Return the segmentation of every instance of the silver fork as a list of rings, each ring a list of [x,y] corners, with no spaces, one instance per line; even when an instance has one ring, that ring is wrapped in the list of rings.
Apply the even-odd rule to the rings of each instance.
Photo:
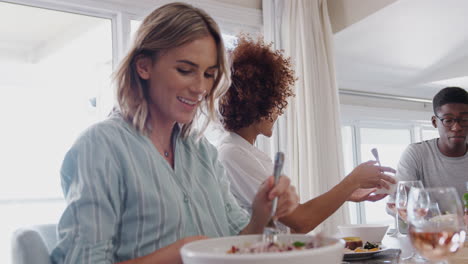
[[[277,240],[277,235],[281,232],[277,227],[276,219],[273,218],[276,212],[278,199],[279,198],[275,197],[272,203],[272,207],[270,215],[270,221],[264,229],[263,236],[263,241],[266,246],[271,243],[275,243]],[[284,162],[284,153],[278,151],[275,156],[274,171],[273,173],[274,177],[274,185],[276,185],[281,174]]]
[[[376,148],[372,148],[374,149],[371,149],[371,152],[376,160],[379,166],[381,166],[381,162],[380,161],[378,152]]]

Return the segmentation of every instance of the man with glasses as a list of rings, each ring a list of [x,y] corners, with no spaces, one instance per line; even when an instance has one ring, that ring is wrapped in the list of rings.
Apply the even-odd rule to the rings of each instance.
[[[409,145],[402,155],[397,168],[397,176],[399,180],[421,180],[425,187],[441,187],[446,186],[455,187],[461,198],[466,191],[465,185],[468,180],[468,159],[466,138],[468,133],[468,94],[466,90],[458,87],[447,87],[438,92],[433,99],[433,104],[434,116],[432,116],[432,125],[439,130],[439,138],[429,140]]]

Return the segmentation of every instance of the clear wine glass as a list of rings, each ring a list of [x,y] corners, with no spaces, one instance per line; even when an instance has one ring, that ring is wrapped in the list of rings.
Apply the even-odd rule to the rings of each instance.
[[[395,202],[396,206],[397,214],[399,221],[397,221],[397,231],[401,234],[407,234],[408,229],[407,226],[407,208],[408,194],[411,188],[414,187],[419,188],[423,188],[422,182],[418,180],[419,181],[399,181],[397,187]],[[403,226],[400,220],[402,220],[404,225]]]
[[[429,263],[439,263],[437,264],[448,263],[447,258],[458,251],[463,245],[466,235],[463,217],[463,212],[460,199],[455,188],[451,187],[445,187],[441,188],[429,188],[425,189],[419,188],[412,188],[408,196],[407,214],[409,226],[409,235],[411,243],[416,250],[424,257],[430,261]]]
[[[395,201],[395,199],[396,193],[389,195],[386,203],[387,211],[387,212],[391,212],[389,213],[394,216],[394,230],[392,233],[388,233],[389,236],[392,237],[398,237],[398,219]]]
[[[424,188],[422,182],[418,180],[419,181],[399,181],[397,187],[395,201],[397,213],[397,232],[396,236],[403,240],[407,238],[408,231],[407,216],[407,211],[408,195],[410,191],[413,187],[420,188]],[[418,254],[413,250],[409,251],[410,255],[405,255],[401,257],[402,260],[409,261],[416,263],[424,263],[426,260]]]

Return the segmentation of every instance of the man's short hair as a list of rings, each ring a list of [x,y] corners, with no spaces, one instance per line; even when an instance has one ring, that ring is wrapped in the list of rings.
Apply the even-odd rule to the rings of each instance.
[[[468,104],[468,94],[466,90],[462,88],[458,87],[446,87],[441,90],[434,96],[433,101],[433,108],[434,114],[438,115],[437,114],[437,110],[445,104],[454,103]]]

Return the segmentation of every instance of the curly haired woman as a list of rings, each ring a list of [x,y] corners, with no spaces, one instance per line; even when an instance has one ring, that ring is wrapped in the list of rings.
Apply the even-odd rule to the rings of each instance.
[[[224,166],[227,174],[231,181],[232,192],[242,207],[251,213],[251,204],[260,185],[273,172],[273,165],[270,157],[254,146],[257,136],[262,135],[271,137],[274,123],[286,108],[288,98],[295,95],[292,90],[296,79],[290,58],[286,58],[281,51],[275,50],[260,37],[256,40],[247,35],[240,35],[237,46],[231,53],[231,75],[232,83],[225,95],[219,100],[219,110],[224,128],[229,132],[221,141],[218,147],[219,159]],[[284,224],[292,228],[294,232],[306,233],[313,229],[339,208],[346,201],[374,201],[382,199],[385,195],[376,195],[372,193],[377,189],[383,187],[388,188],[387,182],[394,183],[394,178],[381,172],[395,172],[390,168],[376,166],[375,162],[369,161],[358,166],[344,179],[329,191],[300,205],[293,213],[279,219]]]

